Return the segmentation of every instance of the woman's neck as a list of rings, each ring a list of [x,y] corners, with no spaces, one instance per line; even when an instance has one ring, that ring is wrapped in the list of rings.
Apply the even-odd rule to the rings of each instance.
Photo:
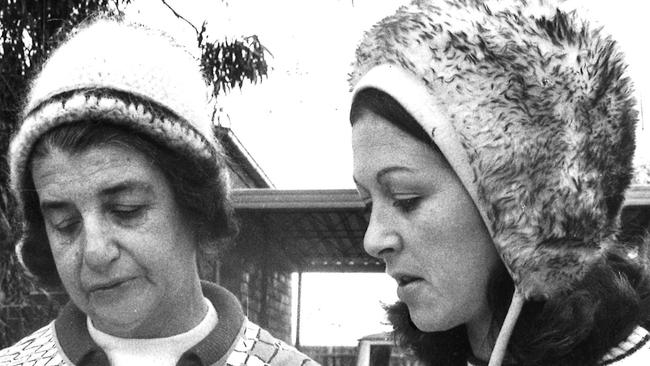
[[[119,328],[111,327],[105,327],[104,324],[98,323],[93,320],[93,324],[98,330],[116,337],[134,339],[164,338],[183,333],[193,328],[203,320],[208,310],[205,303],[200,281],[197,273],[195,278],[186,279],[178,292],[168,294],[165,306],[159,306],[151,313],[150,313],[143,319],[130,325],[123,325]]]
[[[477,358],[485,361],[489,360],[495,341],[493,336],[498,329],[498,328],[494,326],[493,319],[491,312],[484,312],[483,314],[466,324],[467,334],[473,355]]]
[[[168,318],[164,318],[166,323],[175,318],[179,321],[175,322],[170,322],[168,327],[161,331],[161,334],[168,336],[185,332],[199,324],[206,314],[208,310],[201,288],[200,281],[197,274],[196,281],[189,282],[187,291],[176,296],[182,305],[181,308],[186,309],[182,313],[170,314]]]

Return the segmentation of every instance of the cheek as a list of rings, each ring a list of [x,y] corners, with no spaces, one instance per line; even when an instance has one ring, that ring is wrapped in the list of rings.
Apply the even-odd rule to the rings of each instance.
[[[458,306],[484,301],[489,274],[498,266],[499,260],[489,235],[481,222],[475,218],[452,214],[444,217],[437,212],[430,212],[423,213],[423,217],[441,217],[441,219],[430,220],[422,220],[410,227],[409,238],[414,247],[415,257],[419,259],[421,266],[427,270],[429,279],[438,289],[445,298],[445,302],[449,302]]]
[[[478,213],[469,198],[461,196],[457,201],[442,200],[428,206],[413,222],[411,230],[420,249],[422,258],[428,258],[430,268],[443,268],[449,273],[455,273],[456,281],[466,281],[467,285],[481,284],[499,260],[491,238]]]
[[[164,271],[164,263],[173,264],[173,259],[175,255],[172,248],[167,244],[170,241],[166,237],[166,230],[161,228],[150,233],[131,233],[128,238],[124,238],[121,242],[121,249],[120,260],[122,265],[126,267],[128,266],[139,267],[146,270],[148,273]]]
[[[196,251],[199,245],[199,235],[194,228],[196,227],[192,224],[191,224],[189,219],[185,219],[182,214],[176,212],[180,211],[176,209],[173,214],[168,217],[165,229],[169,238],[167,241],[170,247],[168,251],[167,255],[174,255],[176,260],[178,261],[182,259],[193,259],[195,251]]]
[[[420,301],[408,304],[410,316],[412,320],[419,330],[430,332],[439,331],[445,331],[464,323],[470,318],[462,301],[462,296],[456,291],[442,293],[437,289],[424,294]]]
[[[177,271],[176,267],[191,268],[194,258],[193,252],[194,244],[191,239],[190,232],[184,228],[173,224],[173,221],[159,221],[164,224],[158,224],[144,231],[140,231],[128,241],[128,250],[140,267],[146,268],[148,273],[164,277],[170,272]]]
[[[51,248],[55,264],[60,278],[64,286],[69,293],[74,292],[79,285],[79,279],[81,260],[80,251],[74,246],[70,246],[68,247],[64,246],[62,247],[57,247]]]

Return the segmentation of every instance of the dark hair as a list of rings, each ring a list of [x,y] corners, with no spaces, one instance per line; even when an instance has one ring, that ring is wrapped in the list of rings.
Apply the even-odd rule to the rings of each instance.
[[[404,132],[418,140],[437,149],[431,138],[418,122],[408,111],[390,95],[382,91],[375,88],[367,88],[358,92],[355,96],[352,103],[350,113],[350,121],[352,125],[366,113],[371,112],[393,123],[397,127]]]
[[[624,340],[637,325],[646,325],[650,320],[650,276],[643,265],[628,259],[625,249],[611,249],[602,260],[594,265],[580,282],[576,283],[571,293],[544,301],[529,301],[524,305],[509,343],[506,362],[527,365],[595,365],[614,346]],[[412,321],[405,303],[399,302],[386,308],[391,323],[398,343],[411,349],[427,365],[466,365],[472,353],[464,324],[441,332],[421,332]],[[414,118],[393,97],[379,90],[370,88],[361,91],[356,95],[351,107],[350,120],[353,125],[364,113],[371,112],[381,116],[411,136],[436,148],[432,140]],[[489,276],[487,291],[488,305],[492,313],[494,326],[497,330],[505,318],[514,290],[514,283],[502,263]],[[497,334],[491,334],[492,342]]]
[[[223,188],[222,166],[218,166],[215,162],[170,149],[167,145],[145,135],[105,121],[83,121],[85,122],[61,125],[49,131],[38,140],[29,160],[31,165],[35,159],[46,155],[55,148],[72,154],[84,152],[93,147],[110,145],[127,147],[143,155],[162,171],[173,191],[174,197],[182,212],[183,216],[199,235],[200,245],[197,249],[204,253],[213,253],[225,247],[238,230],[231,205]],[[27,225],[23,234],[23,260],[26,266],[41,284],[48,286],[59,286],[60,281],[51,252],[39,206],[39,200],[31,178],[31,166],[28,166],[24,196],[25,201],[24,218]]]
[[[650,319],[650,279],[644,267],[627,259],[623,253],[610,252],[603,260],[591,269],[570,294],[545,301],[529,301],[524,305],[509,343],[506,364],[538,366],[547,365],[567,366],[580,365],[596,365],[609,350],[624,340],[637,325],[647,326]],[[444,332],[425,332],[418,330],[410,318],[407,306],[402,301],[386,308],[389,320],[393,326],[397,342],[404,347],[410,348],[425,365],[465,365],[472,356],[464,324]],[[514,289],[513,282],[502,265],[500,269],[490,275],[487,289],[488,303],[495,321],[499,323],[503,321]]]

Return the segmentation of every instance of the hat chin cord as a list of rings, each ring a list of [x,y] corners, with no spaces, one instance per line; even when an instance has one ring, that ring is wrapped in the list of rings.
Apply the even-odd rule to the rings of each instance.
[[[525,297],[517,288],[515,291],[505,319],[498,335],[495,345],[491,354],[488,366],[501,366],[507,350],[507,346],[520,313],[525,302]]]

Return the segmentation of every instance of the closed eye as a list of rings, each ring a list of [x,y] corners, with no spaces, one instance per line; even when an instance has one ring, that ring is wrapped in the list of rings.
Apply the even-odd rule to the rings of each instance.
[[[52,225],[57,232],[63,235],[68,235],[73,234],[76,230],[80,221],[77,218],[73,217],[68,219],[63,220],[58,223]]]
[[[42,205],[43,207],[41,213],[47,227],[51,229],[59,235],[68,236],[75,233],[82,220],[78,212],[67,205],[56,203],[47,203]]]
[[[145,206],[141,205],[114,205],[111,211],[113,215],[115,215],[118,219],[126,221],[134,220],[140,218],[144,213]]]
[[[412,197],[401,199],[397,199],[393,202],[393,206],[398,208],[402,211],[406,213],[407,213],[411,212],[417,208],[420,202],[421,198],[417,196],[413,197]]]

